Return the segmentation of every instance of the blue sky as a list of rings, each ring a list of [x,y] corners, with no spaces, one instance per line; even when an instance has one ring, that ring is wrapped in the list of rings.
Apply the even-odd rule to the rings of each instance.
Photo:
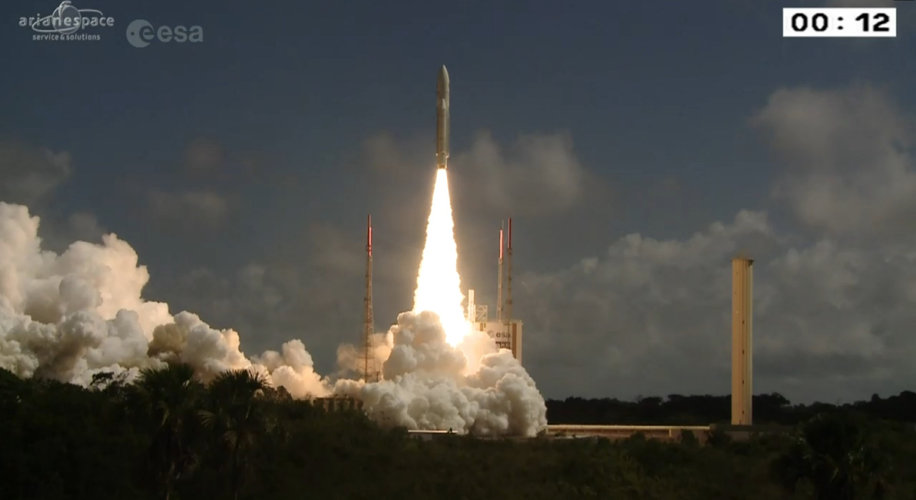
[[[0,180],[9,185],[29,172],[41,178],[41,189],[0,191],[7,202],[27,204],[41,218],[46,247],[61,251],[72,238],[95,240],[112,231],[133,245],[152,277],[144,295],[199,314],[213,326],[237,328],[245,349],[261,350],[293,337],[302,338],[322,372],[333,372],[336,345],[357,340],[360,332],[362,226],[366,212],[374,212],[377,229],[376,319],[380,329],[409,307],[432,178],[435,74],[443,63],[451,72],[452,184],[462,277],[492,303],[495,285],[492,236],[502,216],[516,216],[520,292],[515,305],[530,340],[526,365],[548,397],[727,392],[728,302],[711,289],[734,249],[761,256],[757,280],[774,307],[758,314],[758,388],[804,399],[847,399],[912,388],[916,374],[899,355],[914,352],[912,306],[908,216],[916,216],[906,194],[913,171],[908,154],[912,130],[916,6],[901,3],[897,39],[784,39],[781,35],[781,8],[822,3],[729,1],[690,2],[529,2],[522,6],[487,2],[340,2],[312,3],[85,1],[75,6],[101,10],[117,20],[114,29],[94,29],[101,41],[35,42],[17,18],[52,11],[57,2],[7,1],[0,8],[3,75],[0,82],[0,141],[14,152],[0,158]],[[840,292],[790,280],[793,251],[813,259],[855,254]],[[160,25],[202,25],[203,43],[156,43],[141,49],[128,45],[123,28],[138,17]],[[15,163],[43,149],[67,155],[67,171]],[[858,203],[874,224],[836,213],[849,227],[827,222],[826,212]],[[692,262],[698,238],[720,242],[689,270],[671,262]],[[867,160],[853,165],[828,153],[848,146]],[[810,282],[834,283],[837,271],[827,264]],[[630,233],[659,242],[658,251],[634,245]],[[872,282],[893,259],[888,282]],[[658,298],[681,285],[694,292]],[[254,268],[264,277],[255,284],[245,280]],[[891,173],[868,180],[868,168]],[[607,270],[602,279],[581,268]],[[793,348],[787,339],[809,338]],[[849,294],[831,303],[831,292]],[[865,293],[883,287],[897,292]]]

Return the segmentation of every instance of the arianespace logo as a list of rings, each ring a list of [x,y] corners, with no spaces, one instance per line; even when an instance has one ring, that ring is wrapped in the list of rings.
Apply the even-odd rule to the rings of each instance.
[[[43,15],[39,13],[34,16],[19,18],[19,26],[32,28],[34,40],[65,41],[97,41],[101,39],[101,35],[97,33],[82,33],[82,31],[97,28],[109,28],[114,26],[114,17],[105,16],[101,10],[95,9],[83,9],[75,7],[70,0],[63,0],[50,15]]]

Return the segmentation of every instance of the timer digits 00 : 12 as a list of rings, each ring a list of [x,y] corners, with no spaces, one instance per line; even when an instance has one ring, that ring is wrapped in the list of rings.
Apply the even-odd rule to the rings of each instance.
[[[783,37],[896,37],[896,8],[832,8],[825,7],[821,8],[783,8]]]

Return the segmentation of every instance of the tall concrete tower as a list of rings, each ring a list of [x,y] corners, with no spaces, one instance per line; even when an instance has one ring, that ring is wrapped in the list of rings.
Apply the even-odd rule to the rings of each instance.
[[[732,260],[732,279],[733,283],[732,300],[732,383],[731,406],[731,425],[752,425],[752,319],[753,260],[745,257],[737,257]]]

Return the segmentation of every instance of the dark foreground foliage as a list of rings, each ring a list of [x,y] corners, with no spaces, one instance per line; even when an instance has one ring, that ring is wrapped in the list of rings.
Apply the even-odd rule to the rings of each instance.
[[[634,402],[610,398],[594,399],[571,397],[561,400],[547,400],[548,418],[551,423],[578,424],[647,424],[706,425],[712,423],[727,423],[730,418],[730,396],[700,395],[685,396],[673,394],[666,397],[640,397]],[[839,411],[859,413],[879,419],[914,423],[916,419],[916,392],[904,391],[898,395],[882,398],[874,394],[870,400],[841,405],[818,402],[808,405],[792,405],[788,399],[777,393],[753,395],[754,424],[797,425],[810,419],[819,414]]]
[[[0,498],[114,498],[123,499],[234,498],[257,499],[345,498],[349,499],[408,498],[651,498],[663,499],[758,498],[916,498],[916,429],[895,415],[866,413],[855,407],[837,408],[810,416],[788,433],[756,437],[746,442],[733,442],[726,436],[717,436],[705,447],[688,437],[680,443],[650,442],[638,436],[618,443],[602,439],[558,440],[543,438],[486,440],[451,435],[425,441],[408,436],[404,430],[381,430],[358,412],[328,412],[268,387],[256,376],[244,371],[227,373],[205,386],[196,381],[186,366],[147,373],[133,386],[102,375],[91,389],[45,380],[22,380],[0,369]],[[689,417],[693,410],[688,404],[677,411]]]

